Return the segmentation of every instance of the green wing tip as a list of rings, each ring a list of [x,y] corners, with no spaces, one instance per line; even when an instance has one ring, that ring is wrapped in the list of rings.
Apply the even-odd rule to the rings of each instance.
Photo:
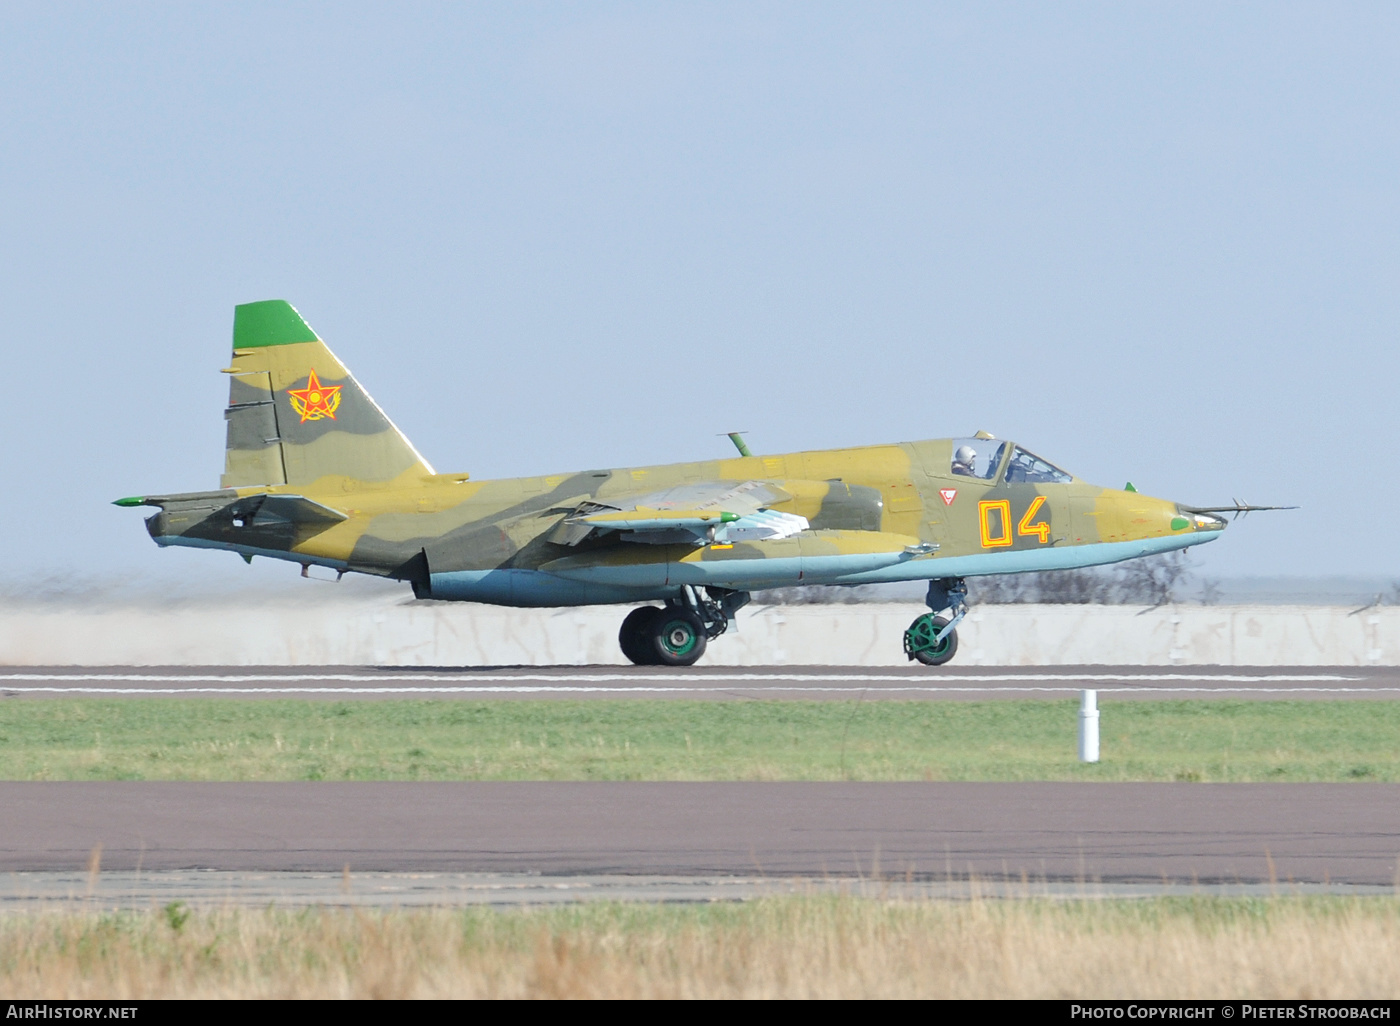
[[[120,507],[137,507],[145,504],[145,498],[141,496],[135,497],[125,497],[114,501],[113,504]]]
[[[1130,480],[1125,485],[1124,491],[1136,493],[1137,490]]]
[[[290,304],[283,300],[269,300],[235,306],[233,345],[234,350],[275,346],[319,341],[318,337]]]

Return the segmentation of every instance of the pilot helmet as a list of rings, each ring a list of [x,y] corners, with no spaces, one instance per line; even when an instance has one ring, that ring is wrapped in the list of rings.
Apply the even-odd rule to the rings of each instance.
[[[963,445],[958,448],[954,454],[955,462],[971,466],[976,457],[977,453],[971,446]]]

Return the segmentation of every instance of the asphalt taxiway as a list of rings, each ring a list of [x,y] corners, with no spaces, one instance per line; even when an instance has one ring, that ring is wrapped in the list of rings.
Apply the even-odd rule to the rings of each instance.
[[[1133,883],[1327,883],[1395,887],[1400,867],[1400,784],[1001,783],[377,782],[200,783],[186,782],[0,782],[0,872],[81,871],[95,858],[108,871],[398,872],[777,877]]]

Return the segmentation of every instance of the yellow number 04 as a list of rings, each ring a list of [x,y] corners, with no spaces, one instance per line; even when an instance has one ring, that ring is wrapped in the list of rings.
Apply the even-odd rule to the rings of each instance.
[[[1012,545],[1010,500],[985,500],[978,502],[981,543],[984,548],[1007,547]],[[1033,523],[1045,502],[1045,496],[1036,496],[1017,525],[1016,532],[1021,536],[1034,536],[1043,544],[1049,542],[1050,526],[1048,522]],[[992,516],[994,512],[998,514],[997,531],[993,534]]]
[[[1026,513],[1019,523],[1017,529],[1019,534],[1023,536],[1035,535],[1042,544],[1048,543],[1050,528],[1049,522],[1031,523],[1038,513],[1045,502],[1045,496],[1037,496],[1030,505]]]

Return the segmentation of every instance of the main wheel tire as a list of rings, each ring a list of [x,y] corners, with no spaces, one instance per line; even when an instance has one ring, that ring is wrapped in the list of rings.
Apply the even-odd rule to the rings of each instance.
[[[935,641],[936,636],[950,622],[946,617],[924,614],[916,619],[905,633],[904,638],[905,651],[908,656],[924,665],[935,666],[944,664],[951,660],[957,651],[958,639],[956,628],[940,641]]]
[[[643,606],[631,611],[624,620],[619,631],[619,643],[624,656],[635,665],[652,665],[656,663],[652,638],[654,619],[662,613],[663,609],[653,606]]]
[[[651,626],[651,652],[653,664],[672,666],[692,666],[705,652],[707,639],[703,623],[695,614],[686,609],[678,607],[669,607],[659,611]]]

